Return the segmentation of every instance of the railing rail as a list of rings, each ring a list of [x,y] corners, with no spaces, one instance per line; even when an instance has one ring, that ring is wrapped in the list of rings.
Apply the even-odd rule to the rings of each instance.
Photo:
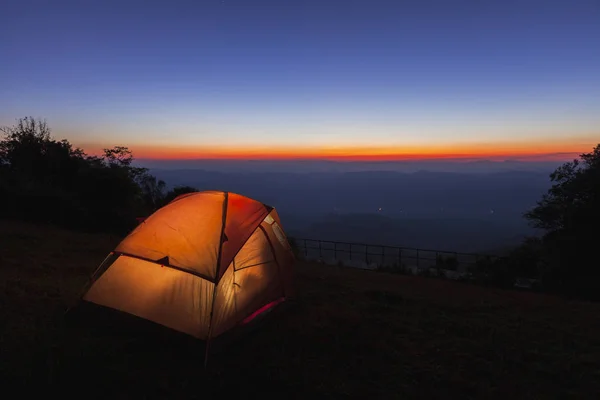
[[[371,269],[385,267],[400,267],[420,270],[434,267],[461,272],[467,272],[470,267],[484,260],[494,261],[504,257],[490,254],[459,252],[454,251],[372,244],[351,242],[289,237],[295,244],[300,256],[308,260],[319,260],[326,263],[334,263]]]

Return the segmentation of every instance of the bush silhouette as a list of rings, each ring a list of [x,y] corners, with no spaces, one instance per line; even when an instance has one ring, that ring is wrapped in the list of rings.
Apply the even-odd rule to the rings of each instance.
[[[600,299],[600,276],[597,272],[596,258],[597,231],[600,226],[600,143],[589,153],[582,154],[580,158],[564,164],[555,170],[550,176],[553,185],[532,210],[525,213],[524,217],[535,227],[546,231],[541,238],[528,238],[506,257],[495,259],[480,259],[470,271],[477,281],[498,286],[513,286],[517,278],[540,278],[544,290],[579,297],[596,300]]]
[[[55,140],[46,122],[32,117],[26,117],[18,120],[15,126],[2,128],[4,136],[0,142],[0,193],[6,205],[0,210],[1,216],[56,224],[68,227],[94,231],[126,231],[135,226],[136,216],[154,211],[163,201],[164,182],[156,180],[146,169],[132,166],[133,156],[128,148],[119,146],[105,150],[101,156],[89,156],[81,149],[75,148],[66,140]]]
[[[570,295],[596,299],[600,299],[600,276],[597,272],[597,256],[598,230],[600,226],[600,143],[589,153],[582,154],[580,158],[564,164],[550,175],[553,185],[533,209],[526,213],[525,217],[536,227],[545,230],[543,238],[537,245],[534,256],[527,254],[530,261],[535,258],[542,283],[546,288]]]
[[[457,271],[459,266],[458,259],[454,256],[448,256],[444,257],[443,255],[437,255],[436,258],[436,262],[435,267],[438,269],[444,269],[453,271]]]
[[[176,186],[165,195],[162,201],[162,205],[165,205],[169,203],[179,196],[189,193],[197,192],[199,190],[194,187],[182,185],[184,186]]]

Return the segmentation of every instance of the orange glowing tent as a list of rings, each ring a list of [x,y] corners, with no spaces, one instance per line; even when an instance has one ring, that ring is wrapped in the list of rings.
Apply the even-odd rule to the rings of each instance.
[[[294,257],[275,209],[262,203],[235,193],[208,191],[183,194],[141,222],[109,255],[92,276],[89,284],[83,294],[82,300],[137,316],[200,339],[210,340],[239,325],[243,325],[286,298],[291,291],[291,270]]]

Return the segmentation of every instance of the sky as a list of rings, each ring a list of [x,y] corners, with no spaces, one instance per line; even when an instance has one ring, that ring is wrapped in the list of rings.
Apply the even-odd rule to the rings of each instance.
[[[92,154],[115,145],[129,146],[137,157],[163,159],[226,158],[304,158],[354,160],[370,159],[472,158],[571,159],[572,155],[590,151],[600,140],[600,0],[405,1],[395,0],[220,0],[171,1],[83,0],[4,0],[0,22],[0,125],[12,125],[17,118],[29,115],[46,119],[56,138],[65,138]]]

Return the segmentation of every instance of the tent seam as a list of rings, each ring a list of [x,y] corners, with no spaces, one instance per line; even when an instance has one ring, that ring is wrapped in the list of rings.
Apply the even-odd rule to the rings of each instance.
[[[276,264],[276,260],[274,256],[272,260],[270,260],[266,261],[250,265],[244,266],[233,270],[238,271],[258,266],[264,265],[275,262]]]
[[[205,355],[205,368],[207,363],[209,346],[213,328],[213,319],[214,309],[217,291],[218,279],[219,273],[219,269],[221,262],[223,245],[223,241],[225,234],[225,229],[227,216],[229,193],[225,191],[224,194],[222,214],[222,222],[219,246],[218,250],[215,273],[215,280],[213,288],[213,295],[209,320],[209,324],[207,336],[207,341]]]
[[[282,293],[284,298],[286,294],[285,291],[285,282],[284,282],[280,264],[277,258],[275,249],[265,229],[261,224],[258,228],[260,229],[265,236],[266,239],[269,244],[274,260],[277,266],[278,274],[280,279],[280,283],[282,286]]]
[[[159,262],[157,262],[161,260],[154,260],[147,258],[124,252],[120,252],[114,251],[116,252],[112,252],[117,255],[122,256],[133,258],[148,262],[159,265],[192,275],[210,282],[214,283],[214,278],[210,278],[209,276],[202,274],[187,268]]]
[[[251,232],[249,236],[244,240],[239,248],[235,253],[232,258],[232,262],[234,260],[250,239],[252,236],[259,228],[264,221],[264,218],[266,218],[266,216],[270,215],[270,211],[263,219],[259,221],[257,225],[249,232]],[[220,277],[217,275],[215,279],[217,283],[220,279]],[[264,205],[266,206],[264,207],[270,207],[268,206]]]

